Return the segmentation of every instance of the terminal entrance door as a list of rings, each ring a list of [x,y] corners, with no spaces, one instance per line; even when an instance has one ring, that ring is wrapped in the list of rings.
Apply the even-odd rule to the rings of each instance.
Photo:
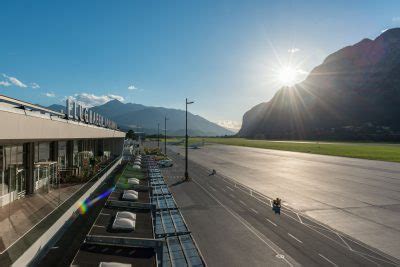
[[[58,166],[57,162],[52,162],[46,161],[48,162],[39,162],[35,163],[34,179],[35,183],[35,191],[45,192],[49,192],[49,190],[56,188],[58,188],[59,184]]]
[[[25,180],[25,171],[22,169],[17,169],[16,176],[16,183],[17,199],[24,197],[26,193]]]
[[[58,169],[58,163],[56,162],[50,162],[48,165],[50,181],[50,184],[51,188],[56,189],[60,188],[59,187],[60,181],[60,175]]]

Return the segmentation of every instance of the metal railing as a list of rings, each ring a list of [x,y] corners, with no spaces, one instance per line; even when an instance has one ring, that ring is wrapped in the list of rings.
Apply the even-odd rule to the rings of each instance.
[[[0,102],[4,102],[17,105],[18,107],[23,108],[29,108],[35,111],[38,111],[51,114],[51,115],[58,116],[62,118],[64,118],[66,115],[63,113],[54,111],[31,103],[19,100],[9,97],[2,95],[0,95]]]
[[[105,245],[116,246],[135,247],[154,248],[158,248],[162,246],[164,242],[165,241],[157,239],[137,238],[128,237],[112,236],[89,235],[87,235],[85,241],[86,244]]]

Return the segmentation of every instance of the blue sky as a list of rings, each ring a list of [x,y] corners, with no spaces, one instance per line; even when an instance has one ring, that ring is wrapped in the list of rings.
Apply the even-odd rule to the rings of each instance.
[[[195,100],[195,104],[190,106],[191,111],[215,122],[240,123],[243,113],[256,104],[269,100],[282,84],[277,77],[276,70],[289,63],[297,66],[296,82],[302,80],[312,68],[321,63],[327,55],[345,46],[359,41],[364,38],[375,38],[386,28],[400,27],[400,1],[177,1],[4,1],[0,1],[0,20],[0,93],[35,103],[45,104],[60,103],[67,97],[71,96],[91,104],[101,103],[113,98],[148,105],[183,108],[185,97]]]

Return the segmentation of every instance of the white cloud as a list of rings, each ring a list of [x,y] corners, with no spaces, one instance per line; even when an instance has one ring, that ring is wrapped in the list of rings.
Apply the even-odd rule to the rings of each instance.
[[[297,69],[296,71],[298,74],[307,75],[310,73],[302,69]]]
[[[119,101],[124,101],[124,98],[121,96],[110,94],[108,96],[110,99],[111,100],[115,99]]]
[[[241,127],[241,123],[236,121],[230,120],[221,120],[216,122],[218,125],[227,129],[235,132],[239,131]]]
[[[28,87],[28,86],[16,78],[15,77],[7,76],[7,75],[3,73],[3,77],[5,78],[11,83],[16,86],[24,88]]]
[[[18,87],[25,88],[28,86],[16,78],[14,77],[9,76],[5,74],[3,74],[3,78],[4,77],[12,84]]]
[[[67,97],[72,100],[74,100],[87,107],[91,107],[101,105],[106,103],[112,100],[124,101],[124,98],[121,96],[111,94],[105,95],[101,95],[97,96],[97,95],[85,93],[81,93],[76,95]]]
[[[9,76],[3,73],[1,75],[7,80],[5,81],[0,81],[0,86],[10,86],[12,85],[23,88],[27,88],[28,86],[28,85],[24,83],[15,77]],[[30,87],[34,89],[40,88],[40,86],[36,83],[33,82],[29,84],[29,88]]]
[[[292,48],[287,50],[289,51],[287,52],[291,53],[295,53],[300,51],[300,49],[298,48]]]
[[[18,78],[13,77],[9,77],[9,79],[11,82],[12,83],[16,86],[24,88],[28,87],[27,86],[27,85],[17,79]]]
[[[137,90],[138,88],[133,85],[129,85],[131,86],[128,86],[128,90]]]
[[[55,93],[53,92],[48,92],[44,94],[45,96],[50,97],[55,97]]]
[[[41,87],[36,83],[32,83],[30,84],[31,88],[36,89]]]
[[[0,81],[0,86],[2,86],[6,87],[11,86],[11,83],[7,81]]]

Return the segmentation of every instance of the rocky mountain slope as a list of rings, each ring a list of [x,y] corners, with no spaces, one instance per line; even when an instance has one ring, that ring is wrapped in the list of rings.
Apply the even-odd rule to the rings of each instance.
[[[386,31],[374,40],[365,39],[354,45],[346,47],[328,56],[323,63],[315,68],[304,81],[294,86],[281,88],[268,103],[259,104],[244,114],[242,127],[238,134],[245,137],[256,138],[296,139],[311,138],[362,139],[399,139],[400,124],[400,27]]]

